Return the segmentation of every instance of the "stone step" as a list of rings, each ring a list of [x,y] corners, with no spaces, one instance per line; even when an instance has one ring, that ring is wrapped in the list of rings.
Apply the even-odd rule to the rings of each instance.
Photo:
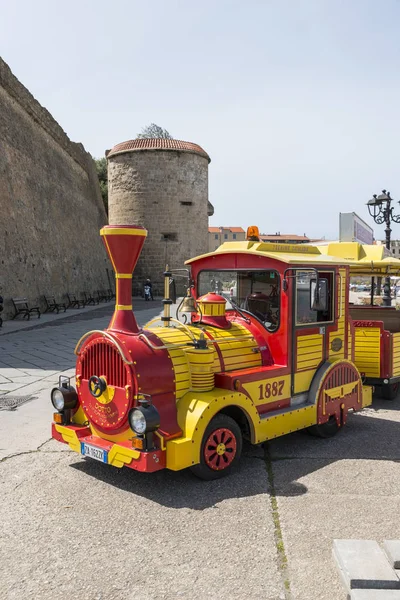
[[[383,548],[391,565],[393,569],[400,569],[400,540],[384,540]]]
[[[400,590],[400,581],[390,564],[385,554],[376,541],[368,540],[334,540],[333,545],[333,555],[337,563],[341,577],[348,592],[351,593],[353,589],[386,590]]]
[[[352,590],[352,591],[349,597],[350,600],[400,600],[400,590],[390,590],[362,589]]]

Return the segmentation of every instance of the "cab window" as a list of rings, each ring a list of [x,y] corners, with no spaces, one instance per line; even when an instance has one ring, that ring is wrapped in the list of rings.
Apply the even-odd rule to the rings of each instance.
[[[334,320],[334,272],[318,272],[321,294],[325,305],[322,309],[315,305],[314,294],[316,286],[316,276],[314,272],[304,272],[298,271],[296,278],[296,325],[303,325],[313,323],[317,323],[330,322]]]
[[[271,269],[261,271],[201,271],[198,278],[198,291],[200,296],[210,292],[214,292],[223,295],[228,301],[232,300],[232,306],[236,305],[240,308],[249,312],[262,322],[268,331],[276,331],[279,327],[280,316],[279,312],[280,304],[280,281],[279,274]]]

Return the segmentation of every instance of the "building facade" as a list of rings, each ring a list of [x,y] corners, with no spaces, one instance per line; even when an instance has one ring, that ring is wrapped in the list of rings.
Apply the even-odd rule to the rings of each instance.
[[[163,275],[167,264],[170,269],[184,268],[184,262],[190,258],[208,252],[208,218],[213,210],[208,200],[208,165],[211,159],[205,151],[197,144],[178,140],[149,138],[132,140],[118,144],[106,153],[108,164],[108,199],[110,224],[136,224],[144,226],[149,232],[134,273],[132,285],[134,295],[142,294],[144,281],[148,278],[152,280],[154,294],[162,296],[164,288]],[[183,279],[177,277],[178,293],[185,292],[187,282]]]
[[[397,258],[400,258],[400,240],[391,240],[390,245],[390,250],[391,254]],[[385,246],[386,245],[386,241],[382,241],[379,243]]]
[[[246,234],[242,227],[208,227],[208,251],[211,252],[215,251],[222,243],[229,241],[242,241],[246,239]]]

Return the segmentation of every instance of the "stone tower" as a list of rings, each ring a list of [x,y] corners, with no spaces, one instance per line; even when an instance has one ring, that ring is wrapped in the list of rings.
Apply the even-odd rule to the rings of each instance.
[[[208,218],[213,212],[212,206],[208,201],[208,165],[211,159],[201,147],[193,143],[170,139],[149,138],[131,140],[119,144],[106,153],[108,161],[108,188],[109,220],[110,224],[135,224],[144,226],[148,231],[148,236],[133,276],[133,295],[141,294],[143,286],[143,281],[149,277],[153,284],[153,293],[163,296],[163,274],[166,264],[171,268],[183,268],[185,260],[208,251]],[[183,280],[177,279],[177,283],[182,282],[178,289],[180,294],[184,292]]]

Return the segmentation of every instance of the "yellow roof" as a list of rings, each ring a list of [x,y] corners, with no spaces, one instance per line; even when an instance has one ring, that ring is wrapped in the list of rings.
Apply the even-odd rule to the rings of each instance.
[[[400,273],[400,260],[391,255],[384,245],[364,245],[354,242],[335,242],[324,246],[317,246],[321,251],[326,252],[331,255],[342,256],[345,260],[350,262],[350,274],[359,274],[374,275]]]
[[[241,254],[256,255],[279,260],[287,264],[312,265],[349,265],[351,274],[380,275],[390,273],[400,274],[400,260],[392,257],[383,245],[362,245],[356,242],[335,242],[325,245],[293,244],[274,243],[268,242],[236,241],[224,243],[213,252],[202,255],[189,260],[184,264],[189,264],[203,258],[225,254]]]

